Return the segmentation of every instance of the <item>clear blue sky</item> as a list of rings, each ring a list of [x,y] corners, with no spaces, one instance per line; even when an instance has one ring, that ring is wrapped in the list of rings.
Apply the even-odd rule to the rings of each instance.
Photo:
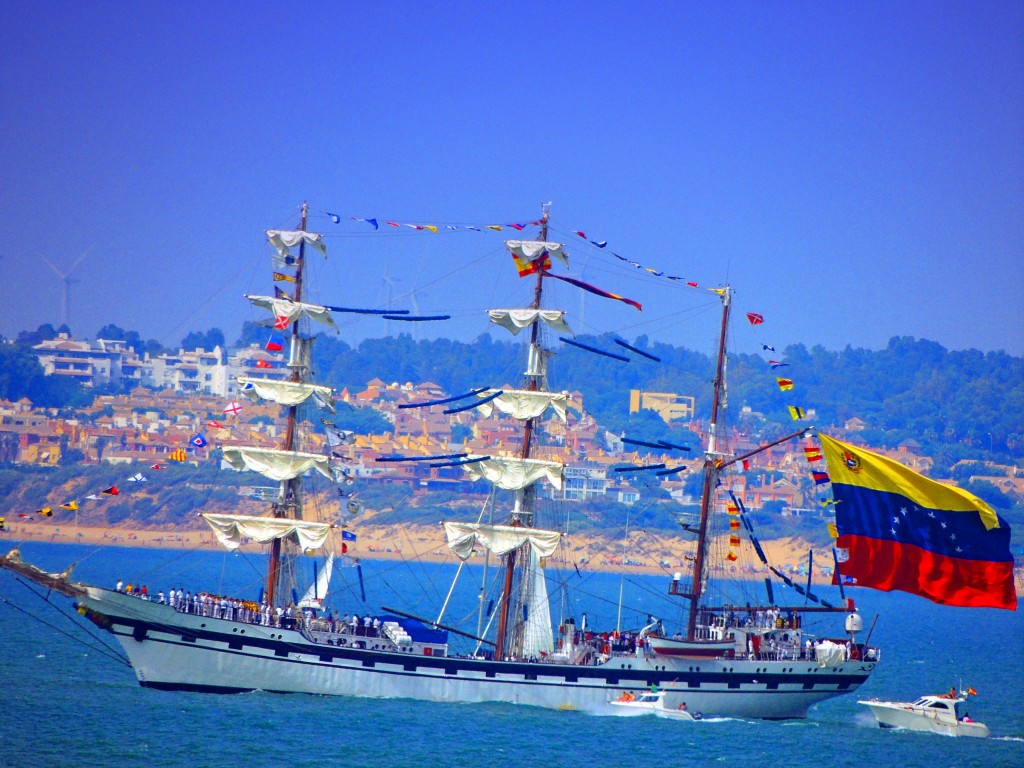
[[[581,229],[629,258],[711,285],[729,280],[738,291],[738,309],[763,313],[765,326],[737,330],[734,347],[752,352],[762,341],[881,348],[896,334],[934,339],[949,348],[1024,352],[1024,8],[1021,2],[417,3],[50,2],[7,0],[0,5],[4,42],[0,49],[0,221],[7,233],[0,260],[7,309],[0,317],[0,334],[59,322],[60,283],[39,254],[66,270],[89,248],[72,284],[70,323],[77,336],[91,336],[109,321],[174,346],[188,331],[221,326],[232,340],[242,319],[257,319],[238,298],[241,291],[270,290],[261,230],[290,224],[303,199],[318,211],[429,223],[503,223],[537,217],[540,202],[553,200],[553,220],[560,233]],[[328,303],[379,305],[384,271],[395,279],[393,295],[415,290],[421,311],[456,310],[456,323],[429,331],[471,338],[484,327],[476,310],[515,300],[498,286],[516,285],[498,234],[370,234],[363,224],[334,225],[321,216],[312,225],[333,237],[322,300]],[[589,298],[580,330],[602,330],[597,320],[695,348],[708,347],[684,322],[709,300],[640,274],[589,247],[574,248],[574,274],[645,303],[645,313]],[[382,334],[381,321],[361,321],[347,329],[356,337]],[[554,297],[580,309],[575,289],[561,286]]]

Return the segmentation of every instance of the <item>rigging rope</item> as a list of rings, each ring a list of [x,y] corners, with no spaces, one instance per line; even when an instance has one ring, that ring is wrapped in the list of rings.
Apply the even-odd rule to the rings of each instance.
[[[31,586],[20,578],[14,579],[30,592],[47,604],[70,622],[78,629],[84,632],[102,647],[92,645],[66,631],[18,606],[4,598],[0,598],[2,602],[44,625],[82,645],[130,667],[130,663],[119,650],[107,643],[101,638],[92,634],[88,627],[83,626]]]

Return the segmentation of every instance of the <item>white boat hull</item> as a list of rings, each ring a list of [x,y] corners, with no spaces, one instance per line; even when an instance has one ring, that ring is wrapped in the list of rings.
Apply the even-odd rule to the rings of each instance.
[[[926,709],[903,702],[859,701],[858,703],[869,707],[881,728],[896,728],[915,731],[925,731],[950,736],[985,737],[990,735],[989,729],[982,723],[957,719],[953,713]]]
[[[663,691],[647,693],[635,699],[629,700],[618,699],[609,703],[617,715],[622,716],[655,715],[661,718],[668,719],[690,721],[695,721],[702,718],[701,712],[695,715],[680,705],[672,709],[667,708],[665,701],[671,689],[667,689]]]
[[[180,613],[167,606],[92,587],[79,603],[91,611],[93,620],[116,636],[129,657],[141,685],[154,688],[218,692],[266,691],[413,699],[446,702],[499,702],[612,714],[611,702],[627,691],[640,692],[656,685],[666,690],[666,709],[686,701],[690,710],[709,715],[775,719],[804,718],[812,704],[856,690],[876,666],[871,662],[847,662],[824,668],[812,662],[772,662],[729,659],[683,660],[654,656],[617,656],[597,665],[512,662],[418,654],[412,649],[397,649],[381,638],[367,638],[368,649],[318,644],[295,631]]]

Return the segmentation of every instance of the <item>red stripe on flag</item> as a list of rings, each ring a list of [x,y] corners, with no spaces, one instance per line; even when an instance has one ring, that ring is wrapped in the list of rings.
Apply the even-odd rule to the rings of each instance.
[[[837,540],[837,548],[849,549],[849,560],[838,565],[842,576],[855,578],[856,585],[886,591],[902,591],[921,596],[940,604],[967,607],[989,607],[1015,610],[1017,605],[1011,561],[966,560],[939,555],[919,547],[898,542],[844,534]]]

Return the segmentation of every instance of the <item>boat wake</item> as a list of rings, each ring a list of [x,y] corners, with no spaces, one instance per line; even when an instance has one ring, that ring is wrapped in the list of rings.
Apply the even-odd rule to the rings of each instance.
[[[873,715],[867,712],[858,711],[854,716],[853,721],[856,726],[865,728],[876,729],[879,727]]]

